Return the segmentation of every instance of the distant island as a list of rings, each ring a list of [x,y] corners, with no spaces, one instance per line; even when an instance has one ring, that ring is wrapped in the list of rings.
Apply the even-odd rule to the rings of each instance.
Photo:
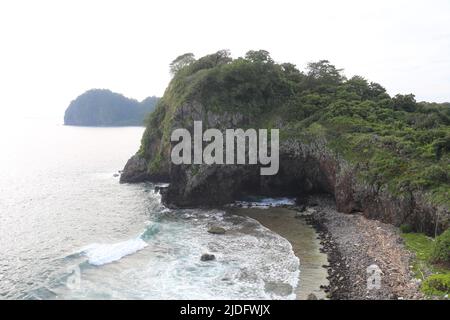
[[[154,96],[146,98],[141,102],[126,97],[121,94],[116,93],[106,89],[93,89],[84,93],[71,102],[65,113],[64,120],[64,125],[85,126],[143,126],[145,117],[155,108],[159,98]]]

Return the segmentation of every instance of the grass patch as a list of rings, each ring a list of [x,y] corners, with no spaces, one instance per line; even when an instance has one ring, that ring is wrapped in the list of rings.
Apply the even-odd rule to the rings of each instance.
[[[450,293],[450,270],[448,267],[441,265],[436,265],[431,262],[435,248],[436,241],[422,233],[402,233],[402,238],[403,238],[407,249],[411,251],[415,254],[415,260],[413,264],[413,271],[416,278],[422,280],[421,291],[428,296],[435,296],[442,297]]]
[[[402,233],[402,237],[405,241],[406,246],[409,250],[413,251],[416,255],[416,260],[423,262],[428,262],[431,256],[433,250],[433,246],[434,242],[433,239],[421,233]]]

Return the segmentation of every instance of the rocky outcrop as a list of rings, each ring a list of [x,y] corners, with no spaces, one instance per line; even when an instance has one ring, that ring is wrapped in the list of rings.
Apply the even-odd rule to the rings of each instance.
[[[449,208],[433,206],[426,201],[426,195],[417,192],[406,195],[394,196],[382,186],[371,185],[359,179],[359,169],[357,165],[352,165],[329,147],[326,140],[318,138],[307,142],[297,139],[284,141],[280,147],[280,168],[278,174],[273,176],[260,176],[259,165],[173,165],[168,158],[164,160],[170,172],[162,172],[160,176],[155,172],[149,172],[148,167],[149,161],[136,155],[129,160],[121,177],[121,182],[138,182],[148,180],[169,180],[170,186],[162,193],[163,202],[170,207],[182,207],[215,206],[227,204],[245,195],[292,196],[300,199],[306,195],[317,193],[326,193],[334,196],[338,210],[345,213],[359,213],[371,219],[375,219],[398,226],[402,224],[410,224],[415,230],[432,234],[447,229],[449,222]],[[222,128],[228,126],[239,127],[245,119],[229,115],[218,116],[207,112],[200,104],[195,103],[180,108],[172,126],[176,128],[188,117],[193,120],[208,119],[208,126]]]
[[[170,206],[192,207],[197,206],[215,206],[229,203],[242,196],[256,194],[270,196],[292,196],[301,198],[309,194],[320,193],[326,193],[334,196],[338,210],[345,213],[359,213],[368,218],[378,220],[398,226],[405,224],[413,226],[415,230],[431,234],[445,230],[448,226],[449,212],[447,208],[430,205],[426,200],[424,194],[412,193],[407,196],[393,196],[385,188],[370,185],[358,179],[358,168],[350,164],[327,148],[325,140],[305,144],[298,141],[290,141],[283,144],[280,151],[280,169],[278,174],[274,176],[260,176],[258,166],[199,166],[195,169],[191,166],[171,166],[171,185],[163,197],[163,201]]]
[[[138,155],[135,155],[129,159],[126,164],[120,178],[120,183],[136,183],[145,181],[149,179],[147,172],[147,161],[143,158]]]
[[[288,66],[275,64],[260,51],[256,60],[254,51],[244,60],[223,59],[223,51],[200,59],[190,67],[175,75],[148,121],[147,129],[143,137],[140,152],[127,163],[121,178],[121,182],[136,182],[148,180],[169,180],[169,187],[161,191],[163,203],[170,207],[191,207],[224,205],[246,195],[291,196],[300,200],[309,194],[324,193],[333,195],[339,212],[356,213],[394,225],[409,224],[416,230],[432,234],[447,229],[450,220],[448,202],[442,201],[446,194],[442,189],[429,188],[433,174],[417,175],[417,171],[427,169],[430,154],[418,155],[410,152],[411,148],[401,133],[396,133],[397,125],[384,126],[386,117],[393,117],[409,128],[406,132],[411,132],[416,128],[409,123],[411,118],[397,112],[398,97],[392,99],[384,92],[376,92],[367,84],[367,93],[354,100],[355,91],[346,98],[337,98],[332,92],[346,92],[354,86],[353,81],[345,82],[341,79],[329,88],[327,75],[320,86],[308,82],[317,75],[312,71],[306,78]],[[174,129],[185,128],[193,135],[194,121],[203,121],[203,130],[214,128],[223,131],[229,128],[280,128],[280,165],[278,175],[261,177],[259,165],[173,165],[170,159],[171,147],[170,136]],[[441,152],[447,147],[447,139],[435,139],[434,169],[430,171],[439,179],[445,191],[447,178]],[[387,135],[384,142],[380,142],[380,135],[392,131],[393,136]],[[430,149],[431,141],[415,146]],[[431,202],[429,195],[420,190],[430,190],[435,196]],[[435,122],[435,126],[444,128],[444,120]],[[420,164],[417,168],[410,165],[411,159]],[[388,161],[378,161],[388,155]],[[297,85],[285,87],[293,81]],[[417,119],[425,113],[416,113]],[[391,190],[387,185],[392,181]],[[364,151],[368,151],[366,161]],[[437,205],[438,201],[447,205]]]

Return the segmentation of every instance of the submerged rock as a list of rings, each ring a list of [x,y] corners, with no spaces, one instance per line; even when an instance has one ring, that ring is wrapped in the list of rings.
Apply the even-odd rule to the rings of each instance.
[[[212,234],[225,234],[226,232],[226,230],[224,228],[216,226],[212,226],[214,227],[209,228],[208,232]]]
[[[286,283],[270,282],[266,282],[265,285],[265,290],[266,292],[270,292],[276,295],[281,296],[287,296],[293,293],[293,289],[292,286]]]

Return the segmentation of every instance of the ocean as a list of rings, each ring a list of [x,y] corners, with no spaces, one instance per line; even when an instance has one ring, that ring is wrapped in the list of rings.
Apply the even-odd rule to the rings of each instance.
[[[119,183],[118,173],[124,166],[128,158],[137,151],[143,131],[142,127],[105,128],[73,127],[39,119],[25,119],[17,122],[3,120],[0,129],[0,299],[296,299],[295,290],[299,284],[300,262],[291,245],[286,239],[268,229],[252,218],[228,213],[222,210],[181,209],[169,210],[161,204],[160,195],[155,192],[155,184],[145,183],[131,185]],[[223,235],[215,235],[207,232],[211,226],[220,226],[228,231]],[[215,255],[215,261],[201,261],[201,256],[206,253]]]

